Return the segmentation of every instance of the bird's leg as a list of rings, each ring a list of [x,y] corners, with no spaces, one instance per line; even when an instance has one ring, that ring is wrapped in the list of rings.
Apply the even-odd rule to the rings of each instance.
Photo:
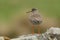
[[[32,34],[34,34],[34,24],[32,27]]]
[[[40,34],[40,26],[38,24],[38,34]]]

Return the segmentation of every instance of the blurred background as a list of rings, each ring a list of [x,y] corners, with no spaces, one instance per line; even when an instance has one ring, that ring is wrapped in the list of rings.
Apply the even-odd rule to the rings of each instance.
[[[59,12],[60,8],[60,0],[0,0],[0,35],[7,36],[11,38],[13,38],[19,36],[23,34],[30,34],[31,33],[31,29],[32,25],[28,22],[28,15],[29,14],[25,13],[33,8],[38,8],[39,11],[42,17],[43,21],[41,25],[40,26],[40,31],[41,33],[45,32],[48,28],[53,27],[60,27],[60,10]],[[35,29],[36,34],[37,33],[37,29]]]

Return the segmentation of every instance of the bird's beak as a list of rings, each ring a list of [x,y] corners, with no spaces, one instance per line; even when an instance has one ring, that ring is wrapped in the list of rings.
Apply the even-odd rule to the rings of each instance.
[[[29,12],[25,12],[28,13],[33,12],[31,11],[27,11]]]

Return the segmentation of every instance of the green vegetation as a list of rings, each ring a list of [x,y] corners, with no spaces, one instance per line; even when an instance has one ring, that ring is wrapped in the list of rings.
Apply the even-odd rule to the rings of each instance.
[[[0,20],[2,20],[6,21],[7,20],[8,21],[10,19],[11,15],[16,13],[17,11],[17,14],[18,14],[17,10],[18,12],[20,10],[21,11],[31,8],[35,7],[33,8],[37,8],[43,12],[42,14],[43,14],[49,17],[58,17],[59,19],[60,15],[60,0],[0,0]],[[20,13],[22,15],[25,13]]]

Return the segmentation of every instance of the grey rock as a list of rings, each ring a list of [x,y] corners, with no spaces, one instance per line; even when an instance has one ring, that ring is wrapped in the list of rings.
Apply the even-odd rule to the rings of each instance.
[[[35,35],[30,34],[17,37],[19,38],[11,39],[12,40],[60,40],[60,28],[56,28],[52,27],[45,32],[46,33],[38,34],[33,34]]]

